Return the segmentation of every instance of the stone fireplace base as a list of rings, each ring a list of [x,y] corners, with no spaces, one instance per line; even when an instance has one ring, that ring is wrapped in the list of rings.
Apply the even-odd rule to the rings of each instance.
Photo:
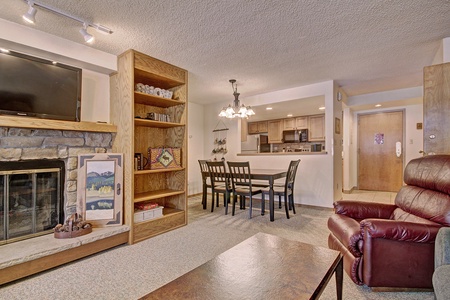
[[[77,238],[65,239],[57,239],[51,234],[1,246],[0,267],[0,285],[31,275],[84,257],[128,242],[128,235],[129,227],[125,225],[103,228],[94,228],[92,233]]]

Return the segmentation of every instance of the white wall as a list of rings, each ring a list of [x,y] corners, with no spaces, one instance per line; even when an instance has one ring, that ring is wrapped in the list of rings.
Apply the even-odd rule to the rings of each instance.
[[[296,179],[294,199],[296,203],[326,207],[332,207],[333,201],[341,198],[340,190],[335,194],[334,183],[334,158],[341,158],[341,151],[335,151],[334,146],[340,149],[339,144],[335,142],[334,131],[334,81],[329,81],[320,83],[258,95],[240,99],[244,104],[253,106],[281,102],[310,97],[325,96],[326,116],[325,122],[327,139],[326,146],[327,154],[309,155],[282,155],[260,156],[236,156],[240,151],[240,121],[236,119],[222,119],[217,116],[222,107],[230,103],[218,103],[207,105],[204,110],[205,140],[204,152],[207,159],[213,157],[209,155],[213,146],[214,135],[212,131],[217,125],[222,120],[229,129],[227,133],[227,146],[228,152],[225,158],[231,161],[249,161],[252,168],[287,169],[290,160],[301,159]]]
[[[188,195],[194,195],[202,192],[202,183],[198,161],[200,159],[205,159],[204,150],[204,133],[205,129],[204,122],[204,106],[190,102],[188,104]]]
[[[81,114],[81,120],[95,122],[100,121],[105,122],[109,122],[110,95],[109,82],[109,74],[117,70],[117,56],[97,50],[87,46],[60,38],[37,30],[26,26],[0,19],[0,47],[5,48],[50,60],[58,61],[68,65],[76,66],[83,69],[82,85]]]

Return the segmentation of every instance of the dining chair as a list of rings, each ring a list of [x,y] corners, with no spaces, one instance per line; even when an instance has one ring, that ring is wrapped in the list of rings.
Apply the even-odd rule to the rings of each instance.
[[[202,179],[202,201],[203,209],[207,209],[207,188],[211,189],[211,183],[209,177],[209,172],[207,162],[209,160],[198,160],[200,167]]]
[[[245,197],[249,197],[250,205],[249,218],[252,218],[252,199],[254,195],[261,193],[261,188],[252,186],[251,175],[251,171],[249,161],[246,162],[228,162],[227,161],[231,177],[231,183],[233,195],[232,214],[233,216],[235,213],[235,204],[237,196],[241,197],[240,198],[240,208],[245,210]]]
[[[228,176],[226,170],[225,161],[208,161],[206,162],[208,169],[209,173],[209,177],[211,181],[212,201],[211,212],[215,211],[214,210],[214,199],[216,196],[217,207],[218,205],[219,194],[223,194],[224,199],[225,213],[226,215],[228,212],[228,204],[230,199],[231,189]]]
[[[274,196],[278,195],[279,199],[279,208],[281,208],[281,197],[284,197],[285,208],[287,220],[290,218],[289,214],[289,210],[293,209],[292,210],[294,214],[296,214],[293,195],[294,195],[294,187],[295,179],[298,167],[301,160],[295,160],[290,162],[287,173],[286,180],[283,186],[279,186],[275,185],[273,186]],[[262,213],[264,212],[265,200],[265,195],[268,195],[270,191],[269,188],[264,188],[261,190],[262,194]],[[270,209],[274,210],[274,203],[271,204],[273,205]]]

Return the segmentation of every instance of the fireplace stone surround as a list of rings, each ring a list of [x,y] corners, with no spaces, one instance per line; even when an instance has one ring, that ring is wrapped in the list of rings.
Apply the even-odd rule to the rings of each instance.
[[[0,162],[45,159],[58,159],[64,161],[65,169],[65,185],[64,189],[65,217],[76,211],[77,193],[77,167],[79,154],[106,153],[111,151],[115,134],[114,130],[110,132],[103,132],[103,126],[99,126],[101,131],[76,131],[65,128],[73,127],[56,121],[56,125],[62,127],[57,129],[38,129],[0,126]],[[102,228],[94,228],[92,233],[78,238],[68,239],[55,239],[52,234],[49,234],[7,244],[0,246],[2,253],[0,257],[0,285],[31,275],[128,242],[129,226],[124,225]],[[86,124],[74,124],[82,127]],[[34,122],[29,121],[25,126]]]
[[[111,151],[113,137],[113,133],[82,132],[74,131],[31,129],[0,127],[0,162],[11,161],[33,160],[46,159],[59,159],[64,161],[65,165],[64,209],[65,218],[76,212],[77,188],[77,167],[79,154],[102,153],[106,153]]]

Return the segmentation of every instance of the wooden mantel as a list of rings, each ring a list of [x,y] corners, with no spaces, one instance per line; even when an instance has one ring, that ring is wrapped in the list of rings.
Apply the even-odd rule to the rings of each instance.
[[[106,132],[113,133],[117,132],[117,126],[111,124],[103,123],[88,122],[82,121],[83,122],[68,121],[45,119],[25,117],[10,116],[6,116],[2,115],[0,118],[0,127],[30,128],[31,129],[43,129],[64,130],[73,131],[96,132]]]

